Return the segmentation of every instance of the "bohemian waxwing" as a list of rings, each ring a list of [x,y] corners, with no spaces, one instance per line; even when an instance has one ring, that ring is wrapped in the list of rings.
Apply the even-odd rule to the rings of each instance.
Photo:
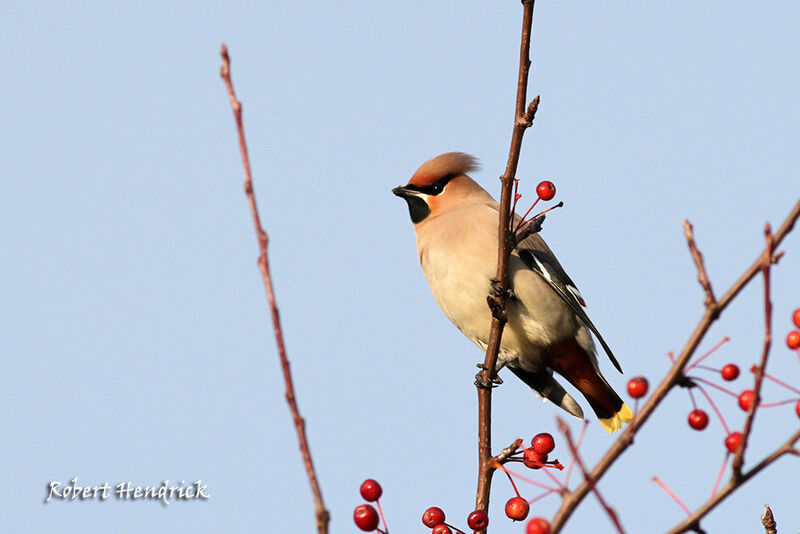
[[[508,321],[503,332],[498,360],[500,366],[506,366],[543,398],[551,401],[576,417],[583,418],[583,410],[553,377],[554,370],[582,393],[606,430],[613,433],[632,419],[632,413],[606,381],[599,370],[595,348],[590,332],[594,334],[617,369],[622,371],[611,351],[583,309],[585,304],[576,287],[543,239],[536,233],[522,241],[512,252],[508,266],[510,297],[507,301]],[[482,349],[486,350],[492,318],[486,299],[491,290],[496,271],[498,240],[498,205],[487,191],[465,174],[478,168],[477,159],[464,153],[453,152],[440,155],[422,164],[406,186],[393,189],[394,194],[406,200],[416,233],[418,257],[434,297],[443,312],[468,338]]]

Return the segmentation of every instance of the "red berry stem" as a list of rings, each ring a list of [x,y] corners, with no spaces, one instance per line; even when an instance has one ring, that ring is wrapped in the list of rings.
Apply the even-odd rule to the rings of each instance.
[[[454,526],[448,523],[442,523],[446,526],[452,530],[454,534],[466,534],[466,533]]]
[[[375,504],[377,505],[378,511],[385,530],[383,534],[388,534],[388,526],[385,519],[384,514],[382,510],[382,507],[379,500],[376,500]]]
[[[510,474],[508,469],[502,464],[493,459],[490,463],[496,468],[501,469],[506,475],[514,490],[517,497],[521,497],[517,487]]]
[[[736,398],[740,397],[739,395],[715,383],[705,379],[698,377],[690,377],[692,379],[712,387],[727,394]]]
[[[696,369],[701,369],[714,372],[716,373],[720,373],[722,369],[717,369],[709,366],[701,365],[694,365],[693,367],[698,368]]]
[[[550,492],[559,492],[559,489],[548,486],[518,473],[514,471],[508,470],[504,468],[507,474],[513,477],[523,481],[540,488],[548,490]],[[559,482],[559,488],[561,487]]]
[[[688,391],[690,398],[692,404],[693,410],[698,410],[696,402],[692,389],[688,389],[687,391]]]
[[[518,230],[525,221],[528,215],[539,201],[541,199],[537,197],[536,199],[530,207],[520,219],[516,227],[515,228],[515,232]]]
[[[528,500],[528,504],[532,504],[552,494],[554,492],[550,491],[547,491],[533,498]]]
[[[576,451],[579,451],[585,436],[589,421],[585,420],[580,433],[578,439],[575,444]],[[565,474],[564,487],[569,487],[569,480],[574,466],[576,462],[574,455],[570,463]]]
[[[730,434],[730,431],[725,420],[717,406],[712,399],[708,393],[701,386],[697,386],[700,391],[704,395],[714,411],[721,422],[725,431],[726,435]]]
[[[724,473],[726,469],[729,460],[730,454],[725,454],[721,468],[718,474],[713,487],[711,495],[712,499],[716,495]]]
[[[661,488],[664,491],[683,509],[688,516],[691,516],[691,512],[688,508],[656,475],[652,480],[658,484]]]
[[[541,470],[562,490],[567,488],[558,479],[558,478],[553,475],[548,469]]]
[[[765,378],[770,380],[790,390],[791,391],[800,395],[800,390],[765,372],[763,375]],[[751,372],[755,372],[755,367],[754,365],[752,370],[751,368]]]
[[[797,402],[800,399],[796,398],[789,399],[777,402],[767,403],[760,403],[758,408],[768,408],[780,406]]]
[[[707,352],[696,360],[695,363],[691,364],[686,368],[685,373],[687,373],[716,351],[724,344],[731,339],[726,336]]]

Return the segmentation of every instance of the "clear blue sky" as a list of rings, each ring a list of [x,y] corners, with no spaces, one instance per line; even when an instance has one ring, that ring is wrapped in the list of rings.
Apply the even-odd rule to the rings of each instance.
[[[0,115],[0,343],[3,352],[0,528],[1,532],[312,532],[312,505],[289,416],[256,260],[257,248],[242,188],[242,174],[231,111],[218,72],[220,43],[229,44],[235,81],[244,109],[256,187],[270,243],[273,272],[298,394],[335,533],[354,532],[351,516],[363,478],[375,477],[384,485],[384,505],[391,532],[426,532],[418,518],[429,505],[440,505],[460,527],[473,507],[476,464],[476,397],[472,382],[481,354],[439,313],[419,267],[406,207],[389,189],[406,181],[422,160],[455,149],[480,156],[485,169],[475,177],[496,195],[507,154],[513,114],[521,6],[508,2],[158,2],[114,3],[5,2],[0,10],[0,46],[4,52]],[[702,312],[702,297],[679,221],[691,219],[718,294],[732,282],[762,247],[764,221],[780,222],[800,195],[799,9],[795,2],[538,2],[535,7],[531,93],[543,96],[535,127],[527,133],[518,174],[526,203],[541,179],[553,180],[566,207],[547,219],[544,235],[590,304],[587,310],[623,364],[625,378],[602,361],[605,373],[619,391],[635,373],[658,379],[669,367],[665,352],[681,348]],[[629,532],[661,532],[684,515],[649,479],[658,474],[693,508],[707,498],[723,456],[721,427],[716,420],[701,434],[687,428],[688,395],[675,391],[601,487]],[[787,457],[704,522],[708,532],[758,532],[762,504],[772,504],[781,531],[800,531],[798,460]],[[208,502],[44,502],[46,483],[78,476],[79,483],[157,485],[164,479],[207,482]],[[511,376],[495,395],[495,445],[554,429],[556,411]],[[747,368],[759,355],[762,332],[760,281],[746,291],[709,335],[703,350],[727,334],[733,339],[709,364],[735,362]],[[786,256],[774,273],[776,338],[782,340],[800,298],[800,236],[789,237]],[[789,406],[758,416],[750,466],[800,425]],[[565,532],[611,532],[611,526],[590,498]],[[522,532],[501,516],[511,488],[498,476],[493,493],[493,532]],[[800,366],[780,342],[774,350],[771,370],[798,386]],[[613,440],[593,420],[582,453],[592,463]],[[715,394],[734,427],[744,419],[732,400]],[[535,505],[534,514],[551,517],[559,500],[552,497]],[[766,388],[767,400],[787,398],[778,388]],[[568,459],[562,441],[555,456]]]

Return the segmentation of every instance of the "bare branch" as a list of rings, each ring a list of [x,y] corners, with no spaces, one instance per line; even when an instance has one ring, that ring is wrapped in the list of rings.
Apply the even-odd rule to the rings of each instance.
[[[698,272],[698,280],[705,293],[705,306],[708,308],[716,305],[716,301],[711,284],[706,271],[702,254],[697,247],[694,237],[693,231],[693,227],[689,221],[684,218],[683,223],[684,231],[690,251]]]
[[[665,377],[638,413],[636,426],[629,426],[609,449],[594,468],[589,479],[564,498],[561,506],[551,524],[551,533],[557,534],[578,505],[589,492],[592,484],[600,479],[633,442],[635,434],[649,418],[671,389],[677,385],[684,377],[683,370],[713,323],[731,302],[741,291],[761,270],[763,263],[763,251],[754,262],[713,306],[706,306],[705,312],[699,321],[689,339]],[[773,250],[778,247],[800,217],[800,201],[798,201],[773,237]],[[777,257],[773,255],[772,262],[776,261]],[[789,453],[795,454],[793,448]]]
[[[490,464],[493,457],[491,450],[491,382],[494,377],[503,329],[507,320],[505,312],[506,296],[508,285],[507,263],[513,246],[513,234],[510,228],[511,216],[511,200],[514,180],[519,159],[524,131],[530,126],[525,117],[525,109],[530,62],[530,46],[534,4],[534,0],[523,0],[523,18],[514,126],[506,169],[501,178],[501,191],[499,211],[499,239],[497,269],[498,290],[493,297],[488,298],[493,317],[484,363],[482,377],[483,384],[490,387],[478,387],[478,427],[479,469],[476,496],[476,509],[486,511],[489,506],[491,481],[495,468]],[[532,122],[538,101],[538,97],[531,104],[529,118]]]
[[[744,461],[744,457],[756,412],[761,401],[760,394],[772,339],[772,305],[770,295],[770,272],[774,250],[774,243],[770,225],[766,224],[765,229],[766,246],[764,251],[761,270],[763,275],[764,285],[764,313],[765,329],[762,353],[760,363],[756,369],[754,389],[754,398],[750,407],[742,434],[742,443],[735,455],[732,466],[733,470],[732,477],[739,480],[742,475],[742,468]]]
[[[557,417],[558,426],[560,430],[564,435],[571,453],[576,463],[584,476],[584,479],[591,484],[591,490],[594,494],[614,525],[619,534],[626,534],[616,512],[605,500],[600,493],[596,486],[596,481],[592,481],[590,476],[580,456],[578,448],[573,440],[569,426],[559,417]]]
[[[698,528],[700,519],[704,517],[738,488],[755,476],[762,470],[773,463],[782,456],[788,454],[794,454],[794,445],[800,438],[800,430],[798,430],[781,446],[749,471],[743,473],[739,479],[732,478],[721,491],[708,500],[707,502],[677,526],[668,532],[668,534],[677,534]]]
[[[270,307],[273,326],[286,389],[285,396],[293,419],[304,464],[314,499],[317,528],[318,534],[328,534],[329,513],[324,504],[312,459],[305,429],[305,421],[300,414],[295,395],[288,357],[286,351],[279,314],[270,273],[267,250],[268,236],[261,223],[253,187],[251,171],[242,118],[242,106],[236,97],[230,73],[230,61],[227,48],[223,43],[221,50],[222,62],[221,75],[227,90],[237,127],[240,149],[245,175],[244,187],[252,215],[258,241],[260,253],[258,261]]]

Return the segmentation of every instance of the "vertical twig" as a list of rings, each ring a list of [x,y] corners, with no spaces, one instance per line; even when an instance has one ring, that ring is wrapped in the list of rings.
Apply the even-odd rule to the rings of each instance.
[[[324,504],[309,447],[305,429],[305,421],[300,414],[295,395],[289,362],[285,347],[279,313],[277,306],[270,274],[267,250],[268,236],[262,227],[254,192],[249,159],[242,119],[242,105],[236,98],[230,73],[230,61],[227,48],[223,43],[221,50],[222,62],[221,75],[226,87],[237,126],[240,150],[244,168],[245,178],[244,187],[253,219],[260,251],[258,262],[270,307],[272,321],[286,389],[285,396],[292,415],[305,468],[314,498],[317,528],[318,534],[328,534],[329,513]]]
[[[742,435],[742,443],[735,455],[732,465],[732,477],[739,480],[742,475],[742,468],[744,461],[744,457],[756,412],[761,401],[760,394],[772,339],[772,307],[771,298],[770,271],[774,254],[774,240],[770,225],[766,223],[765,230],[765,236],[766,244],[763,256],[761,269],[764,283],[764,313],[765,329],[762,353],[760,363],[756,369],[753,401],[749,409]]]
[[[526,106],[528,75],[531,62],[529,57],[534,4],[534,0],[523,0],[523,18],[514,125],[509,155],[505,172],[501,177],[501,189],[498,232],[499,240],[497,270],[498,290],[495,295],[487,298],[493,317],[486,353],[482,377],[485,387],[478,387],[478,427],[479,469],[476,496],[476,509],[486,511],[489,505],[492,474],[494,470],[491,464],[492,457],[491,446],[491,384],[494,376],[503,328],[507,320],[505,308],[508,285],[507,265],[510,252],[513,246],[510,226],[511,216],[510,212],[513,183],[519,159],[522,141],[525,130],[532,124],[539,97],[531,104],[526,113]]]

